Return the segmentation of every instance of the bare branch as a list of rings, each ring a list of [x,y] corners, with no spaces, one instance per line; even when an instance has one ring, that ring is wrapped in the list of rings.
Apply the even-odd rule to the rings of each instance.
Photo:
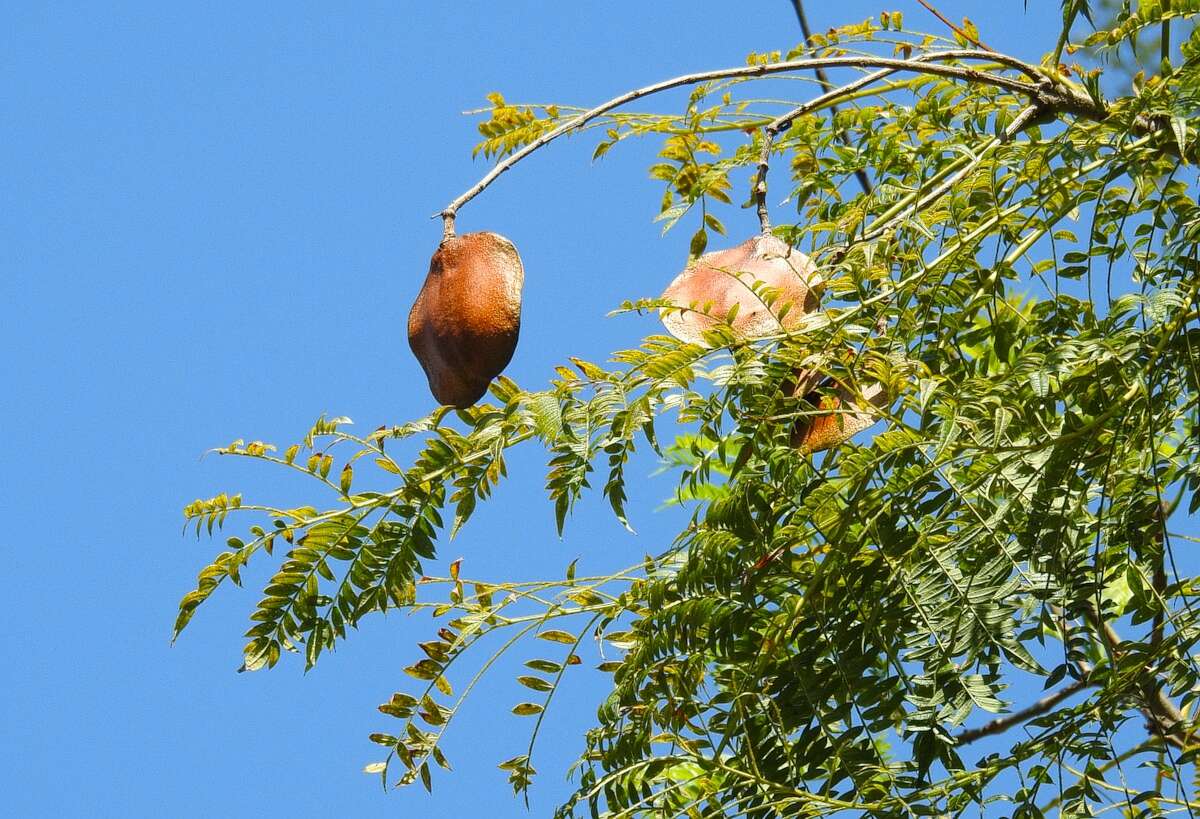
[[[719,79],[752,78],[796,71],[843,67],[864,68],[887,68],[889,72],[909,70],[991,85],[1026,95],[1033,99],[1041,93],[1049,79],[1037,84],[965,67],[934,64],[930,60],[947,58],[930,54],[917,59],[904,59],[864,56],[810,58],[767,64],[721,69],[684,75],[627,92],[580,114],[538,138],[493,167],[482,179],[444,208],[439,214],[446,223],[445,236],[453,236],[453,221],[457,211],[518,162],[555,139],[579,128],[591,120],[625,104],[662,91]],[[1031,76],[1042,77],[1035,67],[1004,55],[979,51],[949,52],[1020,68]],[[1078,103],[1085,106],[1089,101],[1075,95]]]
[[[1074,694],[1094,684],[1086,676],[1082,679],[1077,680],[1054,693],[1046,696],[1027,707],[1010,715],[995,719],[977,728],[964,730],[955,737],[958,745],[965,745],[982,738],[1000,733],[1049,711]]]

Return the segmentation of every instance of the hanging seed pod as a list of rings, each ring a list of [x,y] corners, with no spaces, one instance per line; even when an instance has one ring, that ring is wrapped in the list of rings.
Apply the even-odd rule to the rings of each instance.
[[[880,419],[880,410],[890,402],[890,397],[882,384],[871,383],[864,386],[859,396],[838,382],[829,380],[825,389],[813,389],[804,394],[804,401],[822,412],[798,418],[793,427],[790,445],[804,453],[815,453],[838,446]]]
[[[509,363],[516,347],[520,325],[523,267],[515,246],[505,237],[487,231],[445,238],[431,259],[428,275],[410,313],[408,327],[410,347],[425,372],[433,397],[441,403],[459,408],[471,406],[485,394],[490,383]]]
[[[702,255],[690,263],[668,286],[661,297],[680,309],[667,308],[660,312],[661,320],[670,334],[685,342],[704,345],[703,333],[724,320],[736,304],[737,312],[730,324],[737,336],[752,338],[779,332],[782,327],[791,329],[803,316],[818,309],[822,281],[810,258],[774,236],[768,234],[755,236],[735,247]]]

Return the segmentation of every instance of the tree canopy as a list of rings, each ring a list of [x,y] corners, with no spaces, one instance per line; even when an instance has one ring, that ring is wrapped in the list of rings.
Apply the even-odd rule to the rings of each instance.
[[[435,766],[449,767],[439,742],[500,653],[526,652],[528,699],[510,710],[530,719],[529,749],[500,763],[518,792],[531,786],[536,735],[572,665],[597,662],[612,677],[560,816],[762,816],[957,814],[972,807],[1013,815],[1194,812],[1200,580],[1188,573],[1190,539],[1172,525],[1200,507],[1200,207],[1196,202],[1200,51],[1196,0],[1125,2],[1105,16],[1082,0],[1064,0],[1062,32],[1051,32],[1038,65],[992,51],[969,20],[948,24],[945,36],[910,30],[898,11],[811,36],[799,48],[638,88],[594,108],[488,100],[476,151],[497,161],[490,174],[442,211],[448,236],[459,211],[511,166],[560,136],[593,136],[595,158],[634,138],[658,140],[662,227],[689,230],[693,258],[726,239],[723,214],[739,206],[756,211],[761,228],[810,256],[825,282],[822,307],[749,339],[733,330],[736,313],[631,296],[622,311],[694,311],[715,320],[699,345],[656,334],[598,364],[572,357],[533,390],[499,376],[483,403],[356,435],[343,418],[322,418],[292,446],[237,441],[217,451],[303,473],[329,493],[327,506],[270,507],[230,493],[188,504],[184,515],[199,535],[248,518],[180,602],[176,636],[211,594],[253,559],[276,567],[250,617],[244,669],[266,669],[293,651],[310,667],[363,619],[391,609],[431,611],[436,624],[406,670],[413,683],[381,704],[380,761],[367,767],[387,785],[431,782]],[[453,536],[506,475],[506,454],[516,446],[545,448],[548,503],[562,532],[579,497],[597,488],[624,524],[629,457],[647,446],[679,477],[675,502],[692,510],[674,542],[648,545],[646,560],[611,575],[531,579],[425,575],[442,539]],[[796,445],[796,430],[822,416],[842,425],[862,410],[879,416],[870,429],[820,454]],[[784,105],[761,84],[820,70],[820,90]],[[683,111],[633,110],[670,88],[690,88]],[[753,288],[768,311],[781,303],[773,287]],[[417,448],[411,461],[393,455],[401,438]],[[1014,700],[1033,683],[1046,689],[1039,699]],[[863,410],[872,385],[889,401]],[[1114,58],[1133,75],[1109,82]]]

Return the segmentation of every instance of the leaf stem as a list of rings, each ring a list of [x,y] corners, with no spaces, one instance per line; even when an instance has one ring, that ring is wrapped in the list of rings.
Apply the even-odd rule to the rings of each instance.
[[[940,21],[965,40],[980,48],[989,48],[980,41],[952,22],[930,3],[925,0],[917,0],[921,5],[935,16]]]

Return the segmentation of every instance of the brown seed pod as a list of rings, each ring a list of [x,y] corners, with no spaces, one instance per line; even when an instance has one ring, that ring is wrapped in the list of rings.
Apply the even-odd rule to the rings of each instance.
[[[523,267],[515,246],[508,239],[489,231],[444,238],[431,260],[428,275],[410,313],[408,327],[410,347],[425,372],[434,398],[441,403],[460,408],[471,406],[485,394],[491,380],[501,372],[512,358],[519,334]]]
[[[744,338],[752,338],[779,332],[781,326],[777,316],[789,305],[782,321],[783,328],[793,328],[802,316],[818,309],[822,281],[810,259],[773,235],[759,234],[735,247],[706,254],[690,263],[668,286],[661,297],[681,309],[663,309],[660,314],[665,328],[676,338],[689,343],[704,344],[703,332],[721,322],[736,303],[738,311],[731,324],[735,333]],[[764,293],[751,290],[756,282],[774,289],[777,295],[769,310],[764,301]]]
[[[882,384],[876,383],[865,384],[860,396],[838,382],[830,380],[825,390],[813,389],[803,396],[806,403],[825,412],[799,417],[792,428],[791,445],[805,453],[815,453],[838,446],[879,420],[879,410],[890,403],[890,397]],[[834,387],[830,393],[827,387]]]

